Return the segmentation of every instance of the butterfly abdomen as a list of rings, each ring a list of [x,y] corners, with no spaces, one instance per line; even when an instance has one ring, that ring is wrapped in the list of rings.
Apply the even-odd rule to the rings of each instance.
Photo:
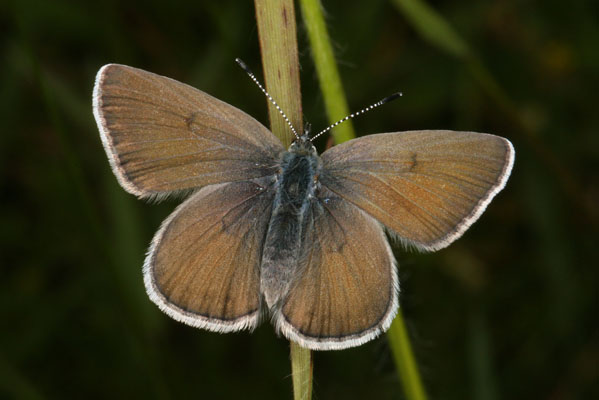
[[[276,187],[276,193],[273,205],[273,209],[267,233],[263,252],[261,268],[261,292],[264,296],[268,307],[271,308],[284,298],[297,271],[301,248],[306,223],[306,219],[311,200],[314,196],[317,184],[314,177],[318,174],[320,167],[320,158],[313,152],[301,152],[289,151],[284,154]]]

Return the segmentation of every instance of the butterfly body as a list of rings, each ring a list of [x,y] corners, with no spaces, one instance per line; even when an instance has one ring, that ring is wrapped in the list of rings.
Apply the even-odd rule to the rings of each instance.
[[[273,307],[285,297],[294,278],[300,273],[298,260],[302,258],[301,252],[302,244],[305,240],[305,232],[310,228],[307,217],[310,208],[313,202],[317,201],[318,177],[322,163],[312,143],[305,136],[291,144],[289,151],[283,153],[279,171],[275,179],[274,189],[276,193],[274,199],[272,212],[266,236],[261,267],[261,291],[269,308]]]
[[[347,349],[369,341],[388,329],[398,309],[399,286],[396,265],[384,228],[403,244],[424,251],[440,250],[459,238],[480,215],[506,183],[514,161],[514,150],[508,139],[483,133],[433,130],[382,133],[359,138],[335,146],[318,155],[307,136],[298,137],[288,150],[268,129],[246,113],[203,92],[168,78],[124,65],[108,64],[99,70],[93,92],[93,110],[103,144],[115,176],[126,191],[143,198],[162,198],[177,192],[192,192],[165,220],[153,238],[143,266],[144,285],[151,300],[169,316],[188,325],[218,332],[229,332],[255,328],[268,310],[276,331],[303,346],[317,350]]]

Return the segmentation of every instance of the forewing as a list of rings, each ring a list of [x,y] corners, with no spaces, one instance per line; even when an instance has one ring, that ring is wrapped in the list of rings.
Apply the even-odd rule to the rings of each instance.
[[[374,338],[389,327],[398,308],[398,282],[394,258],[382,228],[378,222],[350,203],[324,189],[317,200],[313,202],[305,237],[298,273],[286,299],[274,318],[277,328],[289,339],[314,350],[342,349],[357,346]]]
[[[219,332],[235,331],[247,328],[252,329],[257,325],[260,312],[259,269],[265,232],[269,221],[273,195],[266,178],[261,182],[235,182],[204,187],[178,207],[163,224],[155,236],[144,265],[144,282],[150,298],[163,311],[175,319],[189,325]]]
[[[266,128],[250,116],[238,109],[194,88],[171,79],[138,69],[118,64],[108,64],[100,69],[97,75],[93,96],[94,115],[99,128],[102,140],[113,170],[122,186],[129,192],[141,197],[158,196],[171,192],[204,186],[210,184],[244,180],[270,175],[275,171],[279,153],[284,150],[279,140]]]
[[[510,141],[493,135],[470,132],[440,131],[410,131],[372,135],[349,141],[332,148],[322,155],[323,171],[320,180],[322,184],[343,198],[359,207],[398,235],[401,240],[423,250],[435,250],[445,247],[458,238],[482,213],[490,201],[505,185],[514,161],[514,151]]]

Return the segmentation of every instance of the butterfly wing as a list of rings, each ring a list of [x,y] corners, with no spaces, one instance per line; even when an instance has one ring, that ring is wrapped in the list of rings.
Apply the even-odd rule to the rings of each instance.
[[[268,177],[260,180],[236,182],[206,186],[194,194],[178,207],[162,225],[154,238],[144,265],[144,282],[151,300],[170,316],[189,325],[219,332],[235,331],[247,328],[253,329],[259,321],[260,310],[259,271],[264,238],[269,220],[274,193]]]
[[[194,88],[171,79],[138,69],[118,64],[108,64],[100,69],[97,75],[93,96],[94,115],[113,170],[122,186],[129,192],[141,197],[160,196],[170,192],[199,187],[210,184],[251,179],[274,174],[279,153],[284,150],[279,140],[266,128],[250,116],[238,109]]]
[[[514,151],[510,141],[497,136],[470,132],[440,131],[410,131],[372,135],[349,141],[332,148],[322,154],[323,170],[320,180],[323,185],[347,201],[351,202],[382,223],[406,243],[423,250],[435,250],[445,247],[461,236],[464,232],[482,213],[490,201],[505,185],[514,161]]]
[[[298,271],[296,278],[279,310],[275,311],[274,321],[276,328],[288,338],[310,349],[319,350],[342,349],[357,346],[374,338],[390,326],[398,306],[398,281],[394,258],[382,228],[376,220],[342,198],[323,188],[318,199],[313,200],[308,220]]]

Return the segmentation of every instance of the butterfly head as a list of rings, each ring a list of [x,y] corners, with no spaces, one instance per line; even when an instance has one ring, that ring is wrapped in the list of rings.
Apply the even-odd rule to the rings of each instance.
[[[307,123],[303,134],[295,139],[290,146],[288,151],[294,153],[304,155],[316,155],[317,151],[312,142],[310,138],[311,126],[309,123]]]

